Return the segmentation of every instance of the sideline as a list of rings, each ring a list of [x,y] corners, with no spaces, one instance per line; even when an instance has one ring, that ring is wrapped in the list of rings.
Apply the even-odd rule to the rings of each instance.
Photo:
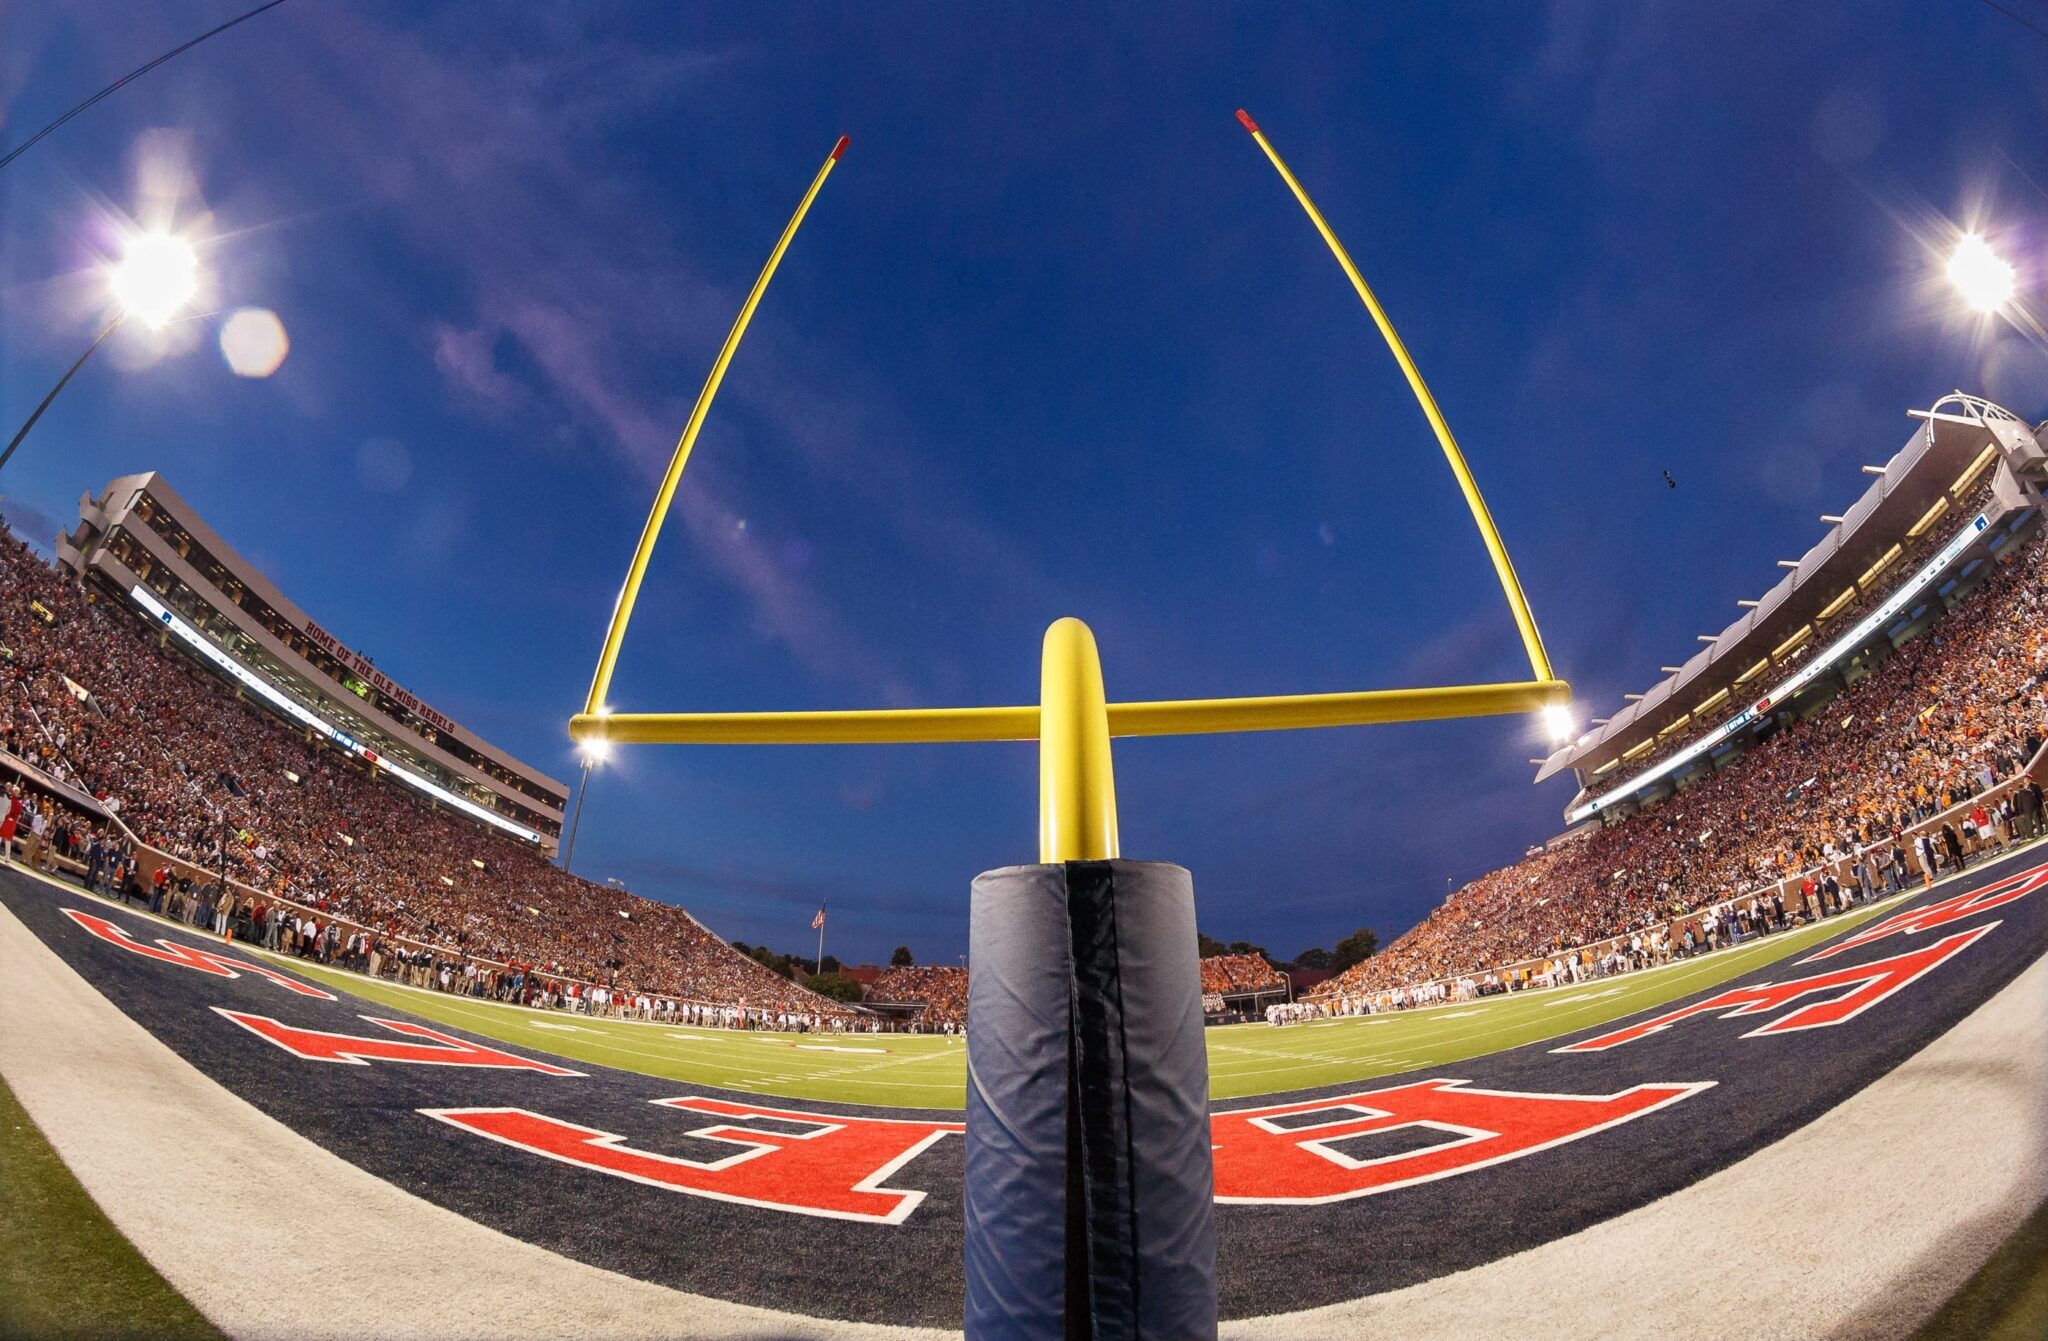
[[[1557,1317],[1586,1335],[1730,1338],[1755,1336],[1757,1299],[1771,1300],[1773,1329],[1787,1335],[1851,1337],[1905,1335],[1949,1298],[2048,1194],[2048,1164],[2037,1158],[2048,1130],[2048,959],[2042,959],[1929,1046],[1810,1124],[1734,1165],[1656,1202],[1532,1250],[1418,1285],[1309,1311],[1225,1323],[1223,1335],[1248,1341],[1334,1334],[1397,1333],[1412,1341],[1498,1335],[1511,1318]],[[205,1077],[101,996],[8,912],[0,908],[0,977],[10,984],[0,1036],[0,1071],[93,1198],[173,1286],[231,1335],[343,1337],[384,1334],[398,1317],[413,1335],[459,1337],[541,1332],[566,1337],[946,1337],[958,1333],[822,1321],[690,1295],[578,1263],[430,1205],[323,1150]],[[325,1290],[252,1290],[242,1263],[271,1260],[288,1250],[298,1279],[374,1282],[372,1311],[354,1317]]]
[[[947,1332],[816,1319],[689,1294],[590,1266],[497,1232],[403,1191],[323,1149],[218,1085],[124,1015],[0,906],[0,980],[8,984],[0,1043],[0,1071],[56,1151],[111,1220],[172,1286],[229,1336],[351,1338],[403,1333],[420,1337],[692,1338],[938,1338]],[[248,1264],[290,1262],[286,1276],[271,1281]]]
[[[1751,1340],[1767,1305],[1770,1335],[1852,1339],[1908,1336],[1963,1286],[2048,1195],[2048,1002],[2048,958],[2043,958],[1933,1043],[1805,1127],[1713,1175],[1651,1204],[1534,1249],[1421,1284],[1322,1308],[1226,1324],[1223,1334],[1246,1341],[1293,1341],[1307,1335],[1399,1335],[1406,1341],[1463,1341],[1520,1330],[1529,1319],[1545,1319],[1572,1335]]]

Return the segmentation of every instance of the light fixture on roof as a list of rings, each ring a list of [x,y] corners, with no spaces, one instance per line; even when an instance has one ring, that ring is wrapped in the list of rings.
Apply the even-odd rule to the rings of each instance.
[[[161,328],[191,300],[198,288],[198,257],[190,241],[165,232],[136,233],[126,240],[122,257],[105,271],[109,287],[124,314],[135,316],[153,329]]]
[[[1668,674],[1673,674],[1680,673],[1683,668],[1679,666],[1665,665],[1659,668],[1661,672]]]
[[[1796,570],[1801,566],[1798,561],[1786,560],[1781,559],[1776,561],[1779,568],[1791,570]]]
[[[1639,693],[1624,693],[1625,700],[1632,702],[1640,702],[1645,696]]]
[[[1878,476],[1882,476],[1887,472],[1887,468],[1883,466],[1873,465],[1867,464],[1861,467],[1862,472],[1869,475]]]
[[[1752,599],[1739,599],[1737,603],[1739,607],[1750,609],[1755,609],[1760,607],[1760,601]]]
[[[1713,644],[1719,642],[1719,635],[1696,635],[1696,640],[1702,643]]]
[[[2013,266],[1998,255],[1982,236],[1974,232],[1965,234],[1958,243],[1946,266],[1947,277],[1971,307],[1983,313],[1996,312],[2012,298],[2016,282],[2016,272]]]
[[[1830,514],[1821,514],[1819,518],[1822,522],[1832,525],[1836,525],[1841,524],[1844,520],[1843,516]]]

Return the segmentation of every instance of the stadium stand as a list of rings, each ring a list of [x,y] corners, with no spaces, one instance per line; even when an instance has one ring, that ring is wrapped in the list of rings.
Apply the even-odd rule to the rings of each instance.
[[[1287,991],[1287,982],[1260,953],[1207,956],[1200,961],[1202,993],[1228,999]]]
[[[1377,1008],[1555,982],[1669,959],[1780,926],[1966,863],[1975,853],[2043,832],[2040,785],[2022,774],[2040,769],[2048,723],[2048,546],[2039,530],[2006,557],[1961,604],[1805,721],[1789,721],[1744,756],[1657,803],[1474,880],[1391,946],[1316,989],[1315,999],[1341,1009]]]
[[[238,929],[272,947],[442,990],[694,1022],[846,1027],[850,1013],[738,953],[680,909],[570,877],[527,847],[429,806],[252,704],[131,616],[93,601],[9,534],[0,544],[0,637],[10,691],[0,705],[0,744],[30,787],[15,789],[12,839],[38,864],[66,863],[102,887],[155,878],[150,847],[170,855],[164,887],[136,891],[193,924]],[[1334,1012],[1403,1007],[1647,966],[1834,911],[1859,895],[1858,880],[1887,889],[2044,828],[2038,793],[2010,787],[2048,731],[2048,561],[2039,528],[1947,615],[1805,721],[1788,720],[1743,756],[1640,811],[1615,817],[1472,882],[1383,952],[1315,988],[1310,1004]],[[966,1026],[967,971],[957,966],[889,968],[867,990],[869,1002],[918,1006],[917,1027]],[[1204,996],[1242,998],[1286,990],[1285,980],[1258,954],[1203,959]],[[223,911],[214,874],[225,867],[237,895]]]
[[[1882,603],[1971,518],[1991,502],[1997,476],[1985,475],[1964,500],[1949,507],[1947,515],[1954,523],[1945,529],[1933,526],[1916,537],[1909,536],[1900,541],[1898,553],[1888,563],[1880,581],[1870,583],[1852,599],[1832,611],[1824,621],[1816,621],[1814,633],[1800,641],[1796,647],[1769,659],[1769,675],[1776,678],[1795,670],[1826,646],[1833,632],[1854,626],[1862,616]],[[1693,720],[1691,728],[1660,737],[1655,747],[1628,760],[1629,771],[1641,772],[1694,744],[1700,737],[1718,728],[1718,719],[1704,715]]]
[[[68,828],[123,849],[125,877],[151,865],[147,848],[169,855],[168,878],[193,888],[215,887],[221,869],[268,918],[282,911],[320,928],[319,958],[335,958],[358,936],[390,948],[376,958],[388,968],[395,954],[450,966],[458,981],[486,971],[550,984],[545,990],[589,1004],[592,988],[607,1002],[650,996],[736,1009],[753,1022],[844,1018],[849,1012],[740,954],[681,909],[568,876],[531,847],[435,808],[256,706],[133,617],[89,598],[10,533],[0,536],[0,644],[4,644],[7,693],[0,705],[0,742],[12,756],[101,810],[96,831],[82,806],[69,807]],[[48,816],[66,808],[53,798],[22,813]]]
[[[885,969],[866,992],[867,1001],[885,1004],[921,1004],[924,1008],[916,1019],[923,1027],[942,1028],[951,1025],[966,1027],[969,971],[961,966],[904,966]],[[1287,992],[1287,982],[1262,955],[1254,953],[1205,957],[1199,962],[1204,996],[1236,1001]]]
[[[968,971],[964,966],[920,965],[889,967],[880,973],[865,994],[868,1001],[895,1004],[922,1004],[924,1009],[914,1017],[916,1023],[927,1028],[966,1027],[968,1011]]]

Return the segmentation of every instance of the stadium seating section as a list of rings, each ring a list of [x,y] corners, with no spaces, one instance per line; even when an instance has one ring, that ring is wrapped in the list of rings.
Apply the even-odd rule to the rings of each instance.
[[[233,878],[337,924],[390,939],[383,961],[455,963],[467,960],[606,987],[615,1000],[650,994],[743,1007],[761,1016],[844,1017],[844,1010],[740,954],[680,909],[566,875],[537,852],[428,805],[250,703],[158,639],[135,617],[94,602],[9,534],[0,538],[0,633],[8,691],[0,702],[0,747],[103,800],[138,839],[209,871],[225,863]],[[1380,953],[1316,988],[1317,1001],[1353,1004],[1396,989],[1476,975],[1684,917],[1837,855],[1876,843],[2019,770],[2039,750],[2048,713],[2047,548],[2038,534],[1947,616],[1807,721],[1785,726],[1738,760],[1657,804],[1474,880]],[[888,968],[869,987],[871,1001],[924,1005],[917,1022],[929,1028],[966,1024],[967,971],[957,966]],[[1222,955],[1201,961],[1204,994],[1232,997],[1285,989],[1285,980],[1259,955]],[[73,816],[63,825],[65,845],[82,849],[93,826]]]
[[[0,709],[0,746],[118,807],[119,817],[139,839],[209,871],[219,869],[223,846],[231,878],[379,933],[588,983],[780,1012],[843,1013],[841,1008],[738,953],[681,909],[567,875],[537,851],[454,815],[435,812],[401,787],[376,781],[366,767],[310,740],[159,641],[132,614],[107,609],[9,534],[0,539],[0,632],[8,688]]]

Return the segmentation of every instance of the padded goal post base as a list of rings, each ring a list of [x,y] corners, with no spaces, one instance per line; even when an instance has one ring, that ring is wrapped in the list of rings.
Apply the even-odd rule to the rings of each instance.
[[[1216,1246],[1205,1048],[1191,876],[1177,865],[1111,860],[1010,867],[982,874],[972,885],[965,1212],[965,1331],[970,1341],[1127,1341],[1212,1337],[1216,1334]]]

